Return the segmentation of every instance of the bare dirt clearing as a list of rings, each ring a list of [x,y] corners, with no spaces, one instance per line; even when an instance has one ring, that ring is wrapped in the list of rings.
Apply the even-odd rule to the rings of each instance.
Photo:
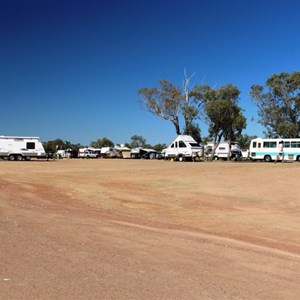
[[[282,164],[217,162],[209,163],[174,163],[162,161],[132,160],[64,160],[54,161],[9,162],[0,160],[0,240],[0,299],[241,299],[300,299],[300,197],[298,192],[300,173],[300,163],[286,163]]]

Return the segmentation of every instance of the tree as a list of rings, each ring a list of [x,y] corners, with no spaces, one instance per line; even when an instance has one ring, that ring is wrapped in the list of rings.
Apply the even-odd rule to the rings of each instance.
[[[53,140],[45,142],[43,142],[43,144],[44,148],[47,153],[49,152],[54,153],[58,150],[65,150],[69,149],[78,150],[81,146],[82,145],[78,144],[75,145],[68,141],[63,141],[63,140],[58,138],[58,139]]]
[[[171,121],[175,128],[177,135],[181,134],[180,126],[179,121],[179,115],[184,99],[180,89],[175,87],[173,84],[166,80],[159,80],[160,88],[140,88],[138,91],[138,95],[141,97],[140,102],[142,103],[146,110],[157,116],[158,116],[165,120]]]
[[[99,139],[95,141],[92,141],[90,145],[90,146],[94,148],[111,147],[115,146],[114,145],[114,143],[112,141],[105,137],[101,138],[103,139]]]
[[[131,137],[131,142],[129,146],[131,147],[129,148],[133,148],[144,147],[146,146],[146,139],[141,136],[135,135]]]
[[[182,108],[182,114],[184,118],[185,122],[184,130],[184,134],[192,136],[195,140],[199,142],[201,141],[201,137],[200,133],[201,131],[199,125],[195,123],[195,120],[198,119],[199,113],[199,107],[195,106],[195,101],[193,101],[193,97],[191,97],[192,93],[191,95],[189,88],[189,84],[191,79],[195,74],[194,72],[189,78],[187,75],[186,70],[184,70],[184,86],[183,90],[184,90],[185,101]]]
[[[249,149],[251,140],[257,138],[257,136],[256,135],[252,136],[250,136],[246,134],[244,134],[239,135],[236,139],[236,140],[241,148],[242,149]]]
[[[157,144],[152,147],[149,148],[152,148],[157,151],[160,152],[164,149],[168,147],[167,146],[164,142],[163,144]]]
[[[209,134],[215,144],[211,157],[213,157],[216,149],[222,138],[229,141],[229,147],[231,147],[231,142],[236,140],[236,138],[240,135],[242,131],[246,126],[246,119],[243,115],[242,110],[238,105],[238,97],[240,93],[239,89],[231,84],[227,84],[227,85],[218,89],[213,89],[206,86],[201,96],[202,101],[205,105],[204,109],[206,122],[209,126]]]
[[[266,80],[266,92],[261,85],[253,85],[251,88],[250,95],[256,104],[258,108],[259,121],[266,129],[265,133],[267,137],[295,138],[300,136],[300,72],[294,72],[290,74],[289,73],[281,72],[283,73],[275,74]]]

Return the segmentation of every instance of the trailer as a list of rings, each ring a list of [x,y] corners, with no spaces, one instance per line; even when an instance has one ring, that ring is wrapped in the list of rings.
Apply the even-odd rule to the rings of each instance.
[[[46,158],[46,154],[43,146],[38,137],[33,137],[11,136],[0,136],[0,158],[5,159],[12,161],[17,160],[17,161],[28,160],[32,158]]]
[[[207,157],[211,157],[213,153],[213,149],[215,148],[215,150],[213,158],[215,160],[221,159],[225,159],[229,158],[239,160],[242,156],[242,152],[240,147],[238,143],[237,142],[233,142],[229,143],[230,142],[224,141],[226,142],[213,143],[215,142],[208,142],[204,147],[204,156]],[[229,145],[230,145],[231,143],[231,150]]]

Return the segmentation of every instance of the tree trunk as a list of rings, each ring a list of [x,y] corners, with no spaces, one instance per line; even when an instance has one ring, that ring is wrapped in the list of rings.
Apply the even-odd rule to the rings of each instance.
[[[229,148],[228,153],[227,159],[228,161],[231,160],[231,138],[228,142],[229,146],[228,144],[228,150]]]
[[[177,135],[181,135],[180,126],[179,125],[179,121],[178,116],[176,119],[171,122],[174,124],[176,132]]]

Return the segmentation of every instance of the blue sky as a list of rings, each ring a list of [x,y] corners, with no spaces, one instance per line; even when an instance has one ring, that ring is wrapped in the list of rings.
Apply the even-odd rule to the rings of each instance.
[[[143,110],[138,101],[137,90],[142,87],[156,87],[159,79],[165,79],[182,88],[185,68],[189,74],[196,73],[190,83],[190,87],[203,83],[216,87],[231,83],[241,90],[239,103],[247,119],[247,129],[242,133],[261,136],[264,130],[257,122],[257,110],[249,95],[251,84],[263,84],[271,75],[281,72],[300,71],[300,17],[300,1],[296,0],[238,0],[159,0],[4,0],[0,0],[0,135],[13,135],[38,136],[44,141],[60,138],[71,142],[86,145],[97,139],[106,137],[117,144],[129,142],[132,135],[141,135],[151,144],[171,142],[176,137],[173,125]],[[203,137],[207,135],[206,127],[200,122]]]

